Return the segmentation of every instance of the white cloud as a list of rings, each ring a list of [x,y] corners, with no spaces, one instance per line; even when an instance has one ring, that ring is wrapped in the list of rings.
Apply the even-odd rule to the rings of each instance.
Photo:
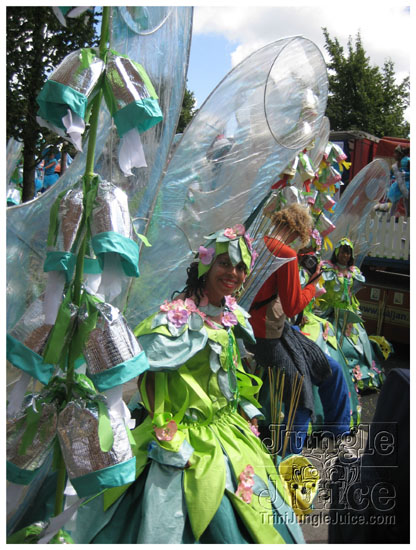
[[[333,3],[325,5],[283,6],[244,6],[240,7],[226,6],[196,6],[194,12],[193,34],[214,33],[222,35],[237,46],[231,55],[232,67],[260,47],[283,37],[301,35],[316,43],[326,58],[325,42],[322,27],[327,28],[331,38],[337,38],[346,51],[349,36],[353,37],[353,45],[358,32],[360,32],[363,46],[372,64],[382,66],[386,59],[391,58],[394,63],[396,74],[404,76],[409,73],[410,53],[410,17],[406,7],[390,3],[386,5],[381,2],[374,3],[363,1],[356,3]]]

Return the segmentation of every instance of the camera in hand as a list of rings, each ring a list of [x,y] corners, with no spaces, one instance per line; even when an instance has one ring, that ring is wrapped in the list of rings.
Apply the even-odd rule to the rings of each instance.
[[[317,264],[318,266],[319,261],[316,255],[312,254],[304,254],[299,256],[299,263],[303,268],[309,272],[309,274],[313,274],[316,270]]]

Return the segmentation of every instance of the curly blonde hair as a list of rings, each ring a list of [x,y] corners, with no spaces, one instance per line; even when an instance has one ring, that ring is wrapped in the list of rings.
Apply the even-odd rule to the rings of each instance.
[[[272,214],[271,219],[276,227],[282,226],[283,224],[289,227],[293,231],[297,232],[301,241],[303,247],[310,241],[311,232],[313,228],[313,219],[307,207],[305,207],[297,203],[295,203],[287,207]]]

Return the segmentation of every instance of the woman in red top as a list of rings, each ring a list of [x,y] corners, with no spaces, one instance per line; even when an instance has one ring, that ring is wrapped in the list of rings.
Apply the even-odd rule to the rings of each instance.
[[[336,436],[349,431],[350,413],[348,390],[340,365],[329,357],[314,343],[288,323],[287,317],[293,317],[302,311],[315,295],[316,291],[315,285],[319,279],[320,269],[318,265],[307,286],[301,288],[296,251],[287,246],[298,238],[304,247],[309,241],[313,222],[307,209],[298,204],[294,204],[271,215],[274,227],[271,235],[264,238],[267,248],[278,258],[288,258],[287,262],[270,275],[255,297],[250,309],[251,322],[257,343],[248,350],[253,352],[258,365],[264,368],[263,375],[263,386],[259,397],[265,417],[262,429],[262,435],[269,437],[268,427],[271,421],[270,406],[270,391],[266,369],[271,366],[277,369],[283,369],[285,373],[285,381],[283,389],[283,399],[286,415],[292,398],[293,387],[297,376],[304,376],[294,423],[296,428],[290,438],[289,452],[301,453],[310,420],[314,415],[313,385],[318,386],[327,425],[323,429],[330,432]]]

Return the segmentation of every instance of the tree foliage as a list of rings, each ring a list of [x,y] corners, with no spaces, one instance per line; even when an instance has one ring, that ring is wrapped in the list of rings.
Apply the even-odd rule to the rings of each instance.
[[[34,195],[34,173],[35,167],[46,144],[56,144],[58,139],[45,129],[40,127],[36,121],[38,107],[36,102],[36,98],[51,71],[71,52],[83,47],[97,46],[98,41],[96,26],[100,14],[90,10],[79,17],[67,20],[67,27],[62,26],[50,7],[31,7],[7,6],[7,35],[6,39],[7,57],[7,138],[13,138],[23,143],[23,202],[32,199]]]
[[[181,112],[176,131],[176,133],[182,133],[185,129],[194,116],[195,114],[195,101],[194,93],[190,91],[186,87],[185,91],[182,106]]]
[[[409,124],[404,118],[404,111],[409,106],[410,80],[407,76],[400,84],[396,83],[393,60],[386,60],[382,68],[371,65],[362,43],[360,33],[357,34],[354,45],[351,37],[349,38],[347,55],[337,38],[332,39],[326,28],[323,28],[326,43],[325,47],[330,57],[330,61],[327,65],[329,72],[329,91],[326,115],[329,117],[331,130],[361,130],[379,137],[387,136],[408,137],[410,129]]]

